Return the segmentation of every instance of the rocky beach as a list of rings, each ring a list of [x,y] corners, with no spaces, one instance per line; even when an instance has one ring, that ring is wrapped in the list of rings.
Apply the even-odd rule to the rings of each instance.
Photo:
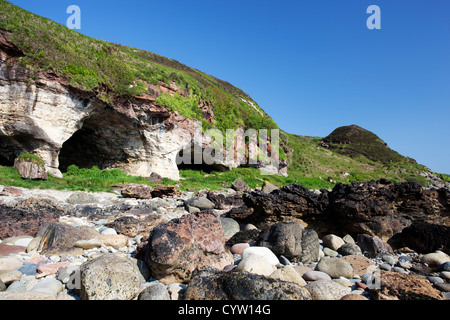
[[[449,189],[425,189],[413,183],[396,184],[383,180],[347,185],[337,184],[333,190],[309,190],[296,184],[279,188],[267,183],[253,191],[241,181],[219,191],[180,192],[170,187],[117,186],[115,193],[96,193],[0,187],[0,300],[250,300],[446,300],[450,299]]]

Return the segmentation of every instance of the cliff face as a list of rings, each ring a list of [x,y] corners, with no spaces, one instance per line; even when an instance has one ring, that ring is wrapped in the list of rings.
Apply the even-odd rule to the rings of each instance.
[[[177,156],[183,148],[188,151],[192,149],[202,153],[210,146],[215,139],[202,133],[199,121],[190,119],[157,104],[154,96],[147,95],[129,99],[118,99],[111,103],[104,102],[97,94],[75,88],[62,78],[52,72],[42,72],[31,75],[28,69],[21,65],[20,59],[23,55],[20,49],[10,41],[7,33],[1,32],[0,40],[0,164],[12,165],[14,158],[23,153],[33,153],[41,157],[44,161],[48,172],[57,177],[71,164],[89,168],[96,165],[102,169],[118,168],[131,175],[148,176],[153,172],[174,180],[179,180]],[[232,157],[223,148],[224,156],[213,164],[214,168],[222,170],[240,166],[239,155],[245,158],[245,152],[249,147],[242,141],[234,146]],[[161,82],[159,86],[153,85],[153,93],[157,96],[162,93],[175,94],[177,90],[176,85],[168,86]],[[258,162],[257,167],[264,167],[269,171],[278,174],[280,168],[266,163]],[[194,148],[193,143],[195,137],[200,141],[198,148]],[[285,173],[286,168],[282,168],[280,173]],[[201,104],[202,112],[206,107]]]

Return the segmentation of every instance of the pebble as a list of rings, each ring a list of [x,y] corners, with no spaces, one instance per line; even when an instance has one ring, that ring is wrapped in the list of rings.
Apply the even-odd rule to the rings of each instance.
[[[37,292],[50,294],[55,296],[59,295],[57,294],[63,290],[63,286],[62,283],[54,278],[46,278],[41,280],[30,290],[33,292]]]
[[[6,291],[11,292],[26,292],[27,290],[27,289],[24,283],[20,281],[16,281],[12,283],[11,283],[6,290]]]
[[[22,274],[27,275],[34,275],[37,273],[37,269],[38,265],[36,264],[27,263],[22,266],[22,267],[18,269]]]
[[[243,251],[251,246],[247,243],[240,243],[233,245],[230,250],[231,252],[231,253],[235,254],[242,255]]]
[[[402,268],[405,269],[410,269],[412,268],[412,264],[408,261],[400,260],[397,262],[397,266]]]
[[[309,271],[303,274],[303,279],[307,281],[326,280],[331,280],[331,278],[327,273],[319,271],[311,270],[313,271]]]
[[[395,272],[406,274],[409,274],[409,272],[404,269],[400,267],[394,267],[393,270]]]
[[[389,264],[393,264],[392,265],[396,263],[396,259],[392,256],[387,254],[383,254],[382,259],[385,262]]]
[[[338,256],[338,252],[327,247],[326,246],[323,250],[324,254],[327,256],[333,257],[337,257]]]
[[[443,271],[441,272],[440,272],[439,276],[444,279],[446,280],[450,280],[450,271]]]
[[[429,276],[428,275],[427,280],[434,284],[441,284],[446,282],[441,278],[437,276]]]
[[[392,270],[392,266],[390,264],[384,263],[385,264],[381,264],[379,267],[381,270],[390,271]]]

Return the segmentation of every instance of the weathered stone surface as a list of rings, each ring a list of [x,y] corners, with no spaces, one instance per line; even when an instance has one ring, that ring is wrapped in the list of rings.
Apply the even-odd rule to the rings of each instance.
[[[237,178],[232,184],[232,189],[236,191],[242,192],[246,192],[250,191],[250,187],[244,182],[242,178]]]
[[[192,277],[185,294],[185,300],[310,300],[311,297],[308,291],[301,286],[292,282],[287,282],[254,274],[250,274],[245,272],[226,272],[217,270],[210,268],[204,268],[195,270]]]
[[[235,270],[239,271],[266,276],[270,276],[273,272],[277,270],[274,264],[273,264],[267,259],[261,255],[250,255],[243,257],[237,266]]]
[[[300,223],[293,221],[291,222],[279,223],[267,228],[260,233],[259,245],[270,248],[278,257],[282,255],[290,260],[296,262],[309,263],[318,260],[319,250],[319,239],[317,233],[311,229],[304,229]]]
[[[151,199],[152,197],[153,188],[151,186],[139,184],[134,184],[126,186],[125,187],[121,189],[121,195],[125,198],[146,199]]]
[[[425,222],[417,222],[412,223],[409,227],[403,229],[399,237],[402,244],[402,246],[408,247],[420,253],[427,253],[440,250],[450,255],[450,226],[446,225],[438,225]]]
[[[143,278],[135,264],[129,259],[123,256],[116,254],[104,254],[97,258],[82,264],[80,268],[81,284],[81,288],[77,291],[82,300],[111,300],[115,299],[126,300],[130,300],[139,294],[140,288],[140,284]]]
[[[14,166],[18,171],[22,179],[41,180],[48,180],[48,176],[46,171],[45,166],[33,162],[33,161],[24,159],[20,160],[17,157],[14,162]]]
[[[154,190],[151,192],[153,198],[157,198],[172,197],[178,194],[178,191],[175,186],[156,185]]]
[[[293,266],[289,265],[288,265],[276,270],[271,274],[268,276],[272,278],[295,283],[301,286],[305,286],[306,285],[306,281],[300,275]]]
[[[244,205],[243,199],[242,198],[242,194],[238,193],[234,194],[235,195],[226,196],[223,194],[212,191],[210,191],[206,193],[206,197],[212,202],[215,204],[215,209],[224,210],[230,210],[233,208],[239,207],[243,205]]]
[[[431,283],[427,280],[417,276],[381,270],[381,288],[374,290],[370,290],[371,298],[375,300],[445,300],[445,298],[441,292],[433,287]]]
[[[0,292],[0,301],[5,300],[17,300],[28,301],[47,300],[56,300],[56,296],[50,293],[36,292],[26,291],[28,292],[11,292],[5,291],[7,292]]]
[[[199,208],[197,209],[204,210],[213,209],[215,208],[215,204],[205,197],[195,197],[184,201],[184,204],[186,208],[189,206]]]
[[[225,240],[221,223],[219,217],[212,213],[202,212],[186,215],[179,219],[172,220],[153,229],[148,242],[146,252],[146,260],[151,270],[154,277],[164,284],[188,282],[194,269],[201,266],[210,266],[221,269],[227,265],[234,263],[230,252],[226,251],[224,246]]]
[[[351,289],[343,286],[331,280],[319,280],[308,283],[305,287],[310,293],[312,300],[339,300],[343,297],[351,292]]]
[[[366,255],[370,257],[375,257],[382,254],[393,254],[393,251],[390,245],[382,240],[376,236],[370,236],[366,234],[358,234],[357,239],[357,243],[361,250]]]
[[[274,191],[269,194],[261,192],[252,192],[244,194],[243,198],[245,205],[241,208],[230,211],[227,215],[243,223],[251,223],[260,229],[264,229],[270,225],[282,222],[299,221],[309,218],[313,219],[325,210],[329,200],[322,194],[319,196],[302,186],[295,184],[294,185],[286,186]]]
[[[345,244],[344,240],[340,237],[333,234],[330,234],[323,237],[322,236],[323,245],[331,249],[336,251],[342,246]]]
[[[29,199],[18,202],[14,208],[11,208],[4,205],[0,204],[0,224],[3,226],[0,229],[0,239],[4,239],[10,237],[27,235],[31,236],[35,236],[43,223],[48,222],[57,222],[64,211],[49,200],[39,199]]]
[[[369,259],[361,255],[348,255],[341,258],[342,260],[346,261],[352,266],[354,275],[362,276],[363,274],[375,272],[376,268],[376,267],[373,262]]]
[[[425,190],[418,184],[409,182],[396,184],[385,180],[363,182],[355,182],[350,185],[338,183],[328,195],[329,203],[326,214],[330,225],[335,230],[353,235],[360,234],[367,234],[380,237],[384,241],[399,233],[413,221],[424,221],[441,225],[449,225],[450,206],[448,201],[450,192],[444,188],[440,189]]]
[[[60,247],[66,247],[68,248],[73,247],[76,242],[80,240],[88,240],[99,237],[100,235],[96,230],[86,227],[77,228],[63,223],[51,223],[43,226],[37,235],[42,237],[39,247],[39,251],[40,250],[53,247],[57,248]]]
[[[132,238],[138,235],[147,235],[157,226],[162,223],[167,222],[167,218],[160,214],[153,213],[149,213],[141,217],[136,218],[131,216],[126,216],[118,218],[112,222],[105,225],[106,227],[113,228],[118,233]]]

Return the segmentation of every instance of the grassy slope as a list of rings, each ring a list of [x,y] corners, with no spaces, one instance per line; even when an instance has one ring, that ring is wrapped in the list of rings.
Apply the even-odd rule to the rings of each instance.
[[[11,33],[11,39],[25,54],[18,60],[30,70],[31,77],[42,71],[52,71],[66,79],[72,85],[91,92],[111,104],[119,97],[133,98],[138,95],[147,93],[148,84],[156,84],[160,81],[168,84],[172,81],[189,95],[185,98],[177,96],[161,96],[157,102],[184,115],[201,120],[201,114],[196,107],[201,100],[213,105],[216,119],[212,125],[203,122],[207,128],[213,126],[222,130],[239,127],[259,129],[264,128],[269,129],[278,128],[275,122],[244,92],[228,83],[172,60],[150,52],[87,37],[50,20],[33,14],[4,0],[0,0],[0,29]],[[241,175],[253,187],[260,185],[264,179],[279,185],[285,185],[296,181],[310,188],[329,188],[334,185],[326,181],[328,177],[340,182],[386,178],[396,181],[417,180],[425,184],[415,173],[424,168],[419,165],[396,163],[383,164],[361,156],[351,157],[338,150],[319,148],[318,144],[322,138],[303,137],[284,133],[282,138],[289,162],[289,177],[263,176],[255,169],[239,169],[224,173],[211,173],[205,180],[205,174],[201,172],[184,171],[180,173],[186,180],[182,181],[180,187],[185,189],[189,187],[219,189],[224,182],[229,183]],[[91,173],[86,172],[75,177],[66,175],[62,181],[34,182],[28,186],[48,188],[50,187],[74,189],[85,188],[90,191],[111,190],[110,185],[120,182],[147,182],[122,175],[113,179],[97,172]],[[1,167],[0,184],[25,186],[29,182],[18,181],[15,169]],[[255,110],[250,103],[257,106]],[[285,152],[281,152],[282,159]]]

